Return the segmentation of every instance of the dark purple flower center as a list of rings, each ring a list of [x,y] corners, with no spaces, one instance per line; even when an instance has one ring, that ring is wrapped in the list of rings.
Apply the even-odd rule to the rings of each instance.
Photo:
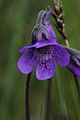
[[[44,59],[45,60],[46,59],[47,60],[51,57],[52,53],[51,55],[52,47],[53,46],[45,46],[47,47],[39,48],[38,51],[40,59]]]

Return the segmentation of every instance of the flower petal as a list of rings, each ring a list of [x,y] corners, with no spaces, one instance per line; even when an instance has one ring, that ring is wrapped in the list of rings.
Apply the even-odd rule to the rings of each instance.
[[[37,60],[37,56],[36,52],[31,50],[31,51],[24,53],[18,61],[18,67],[21,72],[25,74],[27,74],[31,72],[32,72],[32,71],[34,68],[36,64]]]
[[[56,40],[56,35],[51,24],[48,26],[49,37],[50,35],[50,41],[51,41],[55,42]]]
[[[26,50],[31,49],[29,48],[34,48],[35,46],[35,44],[31,45],[25,46],[17,51],[20,53],[21,53],[25,51]]]
[[[70,61],[67,67],[68,69],[69,70],[74,74],[78,76],[79,78],[80,76],[80,67],[76,66],[73,62],[73,61],[70,60]]]
[[[32,48],[40,48],[45,46],[54,45],[57,43],[55,42],[50,41],[46,40],[41,41],[34,43],[36,44],[25,46],[17,51],[20,53],[24,52],[24,51],[29,49]]]
[[[46,80],[53,77],[56,70],[55,67],[54,63],[52,58],[46,59],[46,56],[45,59],[40,60],[37,67],[36,71],[36,75],[38,80]]]
[[[67,66],[69,62],[70,58],[70,56],[67,50],[62,46],[57,44],[57,46],[56,44],[53,48],[53,55],[55,59],[60,66]]]
[[[43,41],[37,42],[36,44],[36,48],[39,48],[47,46],[54,45],[56,44],[56,42],[48,41],[49,40],[45,40]]]
[[[41,24],[40,24],[38,29],[36,33],[36,37],[37,41],[48,40],[49,40],[49,34],[46,26],[45,26]]]

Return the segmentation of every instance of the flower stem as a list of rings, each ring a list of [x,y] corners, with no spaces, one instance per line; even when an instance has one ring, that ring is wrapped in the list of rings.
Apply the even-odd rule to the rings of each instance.
[[[26,83],[26,87],[25,91],[26,91],[25,95],[25,99],[26,109],[26,120],[30,120],[30,111],[29,100],[30,88],[30,82],[31,74],[32,73],[28,74]]]
[[[80,90],[78,82],[78,79],[76,75],[74,74],[73,74],[75,82],[77,89],[79,97],[80,99]],[[69,39],[65,40],[65,43],[68,48],[69,48],[69,44],[68,40]]]
[[[67,38],[65,41],[66,46],[69,48],[69,42]]]
[[[77,88],[77,90],[80,98],[80,90],[78,82],[78,79],[76,75],[74,75],[75,81]]]
[[[50,109],[51,97],[51,81],[53,80],[49,79],[48,80],[47,93],[46,104],[45,115],[45,119],[43,120],[50,120]]]
[[[53,0],[54,4],[58,6],[59,9],[60,6],[60,0]]]
[[[54,9],[55,7],[54,11],[53,9],[53,14],[52,15],[56,21],[58,27],[57,28],[59,32],[62,36],[64,38],[66,46],[69,48],[69,46],[68,35],[67,37],[65,26],[63,13],[62,8],[60,1],[61,0],[53,0],[54,4]],[[80,96],[80,92],[79,87],[77,76],[74,75],[74,77],[77,88],[79,96]],[[55,3],[59,4],[59,6],[61,6],[61,10],[60,10],[56,9],[56,8],[55,5]],[[57,11],[56,13],[55,11],[55,9],[57,10],[56,11]],[[58,8],[60,9],[60,7]],[[58,11],[60,11],[59,13]]]

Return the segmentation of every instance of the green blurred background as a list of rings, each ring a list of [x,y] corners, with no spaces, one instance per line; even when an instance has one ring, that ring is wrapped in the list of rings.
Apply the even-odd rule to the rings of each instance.
[[[49,3],[52,7],[52,0],[39,0],[41,1],[35,0],[0,0],[0,120],[24,120],[25,118],[25,113],[24,109],[25,103],[24,104],[25,94],[25,84],[27,76],[20,73],[17,68],[17,62],[20,56],[18,52],[18,49],[23,46],[31,42],[31,31],[35,24],[37,15],[40,10],[46,8]],[[72,74],[65,68],[64,69],[58,66],[57,67],[57,71],[55,76],[52,81],[52,92],[51,109],[50,120],[80,120],[80,103],[78,94],[74,79]],[[63,7],[65,19],[67,34],[68,32],[69,42],[71,47],[76,48],[80,51],[80,0],[63,0]],[[31,87],[30,96],[31,116],[32,120],[43,120],[44,116],[45,105],[46,95],[47,85],[48,81],[38,81],[35,76],[34,72],[32,76]],[[60,43],[64,44],[64,42],[62,38],[56,30],[55,28],[54,28],[57,35],[57,39]],[[52,18],[51,21],[53,23],[55,22]]]

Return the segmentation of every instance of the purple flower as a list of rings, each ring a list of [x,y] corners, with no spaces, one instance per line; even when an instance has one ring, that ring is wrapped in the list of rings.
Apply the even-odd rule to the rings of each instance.
[[[69,54],[65,48],[57,43],[58,42],[48,42],[45,40],[46,41],[38,42],[34,45],[28,46],[27,46],[23,48],[25,52],[21,57],[18,62],[18,67],[21,72],[25,74],[27,74],[33,71],[34,67],[36,67],[37,65],[36,71],[36,75],[39,80],[45,80],[53,77],[56,70],[55,68],[54,61],[55,59],[57,63],[61,66],[67,66],[67,65],[69,62]]]
[[[76,50],[77,49],[67,48],[68,51],[70,55],[70,61],[67,67],[72,73],[79,77],[80,77],[80,51]]]
[[[38,28],[37,26],[37,30],[35,29],[33,29],[32,36],[33,41],[32,42],[29,46],[26,46],[20,49],[19,52],[24,52],[22,56],[20,58],[18,62],[18,67],[21,72],[25,74],[28,74],[33,71],[33,70],[36,66],[36,76],[38,80],[45,80],[53,77],[56,70],[54,62],[56,60],[57,63],[61,66],[67,66],[69,62],[70,57],[68,52],[63,46],[59,45],[56,41],[56,36],[52,27],[48,20],[48,19],[44,19],[46,18],[49,18],[47,17],[46,16],[49,15],[48,12],[44,12],[46,13],[42,15],[42,18],[45,14],[43,21],[45,21],[39,24],[36,24],[40,26]],[[43,26],[45,27],[40,27]],[[35,27],[36,29],[36,25]]]

